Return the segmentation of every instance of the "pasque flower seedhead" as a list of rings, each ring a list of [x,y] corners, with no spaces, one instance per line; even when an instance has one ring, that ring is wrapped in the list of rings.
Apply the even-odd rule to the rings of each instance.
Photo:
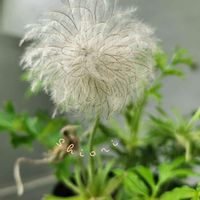
[[[26,33],[21,43],[28,40],[32,43],[25,52],[21,62],[24,68],[28,70],[30,74],[30,78],[33,86],[40,81],[44,90],[50,95],[57,107],[64,111],[74,109],[81,112],[90,113],[104,114],[108,115],[116,111],[121,111],[128,102],[135,100],[137,92],[147,86],[153,75],[153,66],[154,64],[152,56],[156,46],[155,40],[153,36],[153,30],[148,26],[135,18],[134,13],[136,8],[132,8],[125,10],[119,10],[117,4],[117,0],[65,0],[61,10],[48,12],[35,24],[28,25]]]

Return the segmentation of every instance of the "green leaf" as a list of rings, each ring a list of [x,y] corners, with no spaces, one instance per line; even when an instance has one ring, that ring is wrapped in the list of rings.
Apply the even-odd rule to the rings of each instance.
[[[165,75],[169,76],[174,75],[174,76],[183,77],[184,76],[184,72],[180,70],[176,69],[172,69],[168,68],[170,69],[166,69],[164,72]]]
[[[140,174],[149,185],[151,187],[152,191],[154,191],[156,186],[155,183],[153,174],[150,169],[143,166],[138,166],[140,167],[136,167],[136,171]]]
[[[120,169],[116,169],[112,171],[114,171],[114,175],[115,174],[118,176],[124,177],[126,174],[126,172],[124,170]]]
[[[169,181],[171,179],[179,177],[186,177],[190,175],[194,175],[194,172],[192,170],[185,168],[180,168],[181,165],[185,162],[183,157],[177,159],[173,162],[168,164],[169,163],[164,163],[159,166],[159,180],[158,184],[159,186],[167,181]]]
[[[34,139],[32,136],[26,135],[20,136],[14,133],[11,133],[12,137],[11,136],[11,141],[12,145],[16,148],[20,146],[32,147],[32,143]]]
[[[119,178],[123,178],[123,185],[128,195],[129,194],[130,196],[137,195],[141,195],[145,197],[147,197],[149,194],[149,190],[145,184],[133,170],[125,171],[121,169],[115,169],[114,172]]]
[[[168,59],[167,54],[166,54],[163,52],[160,51],[156,53],[155,58],[156,63],[156,67],[161,70],[161,71],[165,69],[168,63],[167,64]]]
[[[191,198],[190,199],[195,195],[196,191],[192,188],[186,186],[182,186],[184,187],[176,188],[174,190],[164,193],[160,198],[160,200],[182,200],[187,199]]]
[[[0,126],[2,130],[10,130],[12,129],[12,125],[14,117],[12,114],[9,114],[4,112],[0,112]]]
[[[131,195],[137,194],[135,195],[141,195],[147,197],[148,197],[149,193],[149,190],[145,184],[138,176],[138,175],[133,172],[129,171],[130,172],[127,172],[124,178],[124,183],[126,191]]]
[[[36,117],[32,117],[34,118],[27,118],[27,120],[25,122],[25,126],[26,126],[28,131],[33,135],[36,135],[40,133],[40,125],[39,127],[40,122],[38,118]]]
[[[4,106],[4,110],[8,113],[13,114],[15,113],[15,109],[11,101],[7,101]]]
[[[63,180],[69,178],[71,174],[70,173],[70,167],[73,163],[74,165],[75,159],[75,158],[71,156],[67,156],[69,157],[65,157],[65,159],[61,162],[58,163],[54,165],[55,167],[55,171],[56,169],[55,173],[58,179],[62,181]]]
[[[113,177],[115,178],[111,178],[109,181],[105,190],[105,195],[111,195],[119,186],[122,182],[123,178],[121,177]]]
[[[153,85],[152,86],[149,90],[149,94],[155,97],[158,102],[160,102],[162,97],[161,92],[160,94],[160,90],[162,86],[163,85],[159,82]]]
[[[173,65],[184,64],[188,66],[193,69],[197,68],[196,67],[195,62],[194,64],[193,59],[189,54],[188,56],[188,51],[184,49],[178,48],[176,48],[175,52],[172,59],[172,63]]]
[[[34,117],[31,116],[27,113],[22,112],[20,113],[15,113],[15,111],[14,107],[11,102],[7,102],[5,108],[4,106],[4,110],[0,110],[0,133],[4,132],[8,132],[10,135],[12,144],[16,147],[24,145],[29,147],[32,146],[32,141],[37,140],[41,143],[49,148],[50,148],[54,147],[60,138],[60,134],[59,133],[61,128],[67,124],[67,119],[60,117],[61,118],[52,119],[48,114],[48,113],[43,112],[39,112],[34,115]]]

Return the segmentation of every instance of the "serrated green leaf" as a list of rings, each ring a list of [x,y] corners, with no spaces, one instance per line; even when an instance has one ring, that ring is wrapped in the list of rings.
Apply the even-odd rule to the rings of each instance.
[[[140,167],[136,167],[136,171],[140,174],[149,185],[154,192],[156,186],[155,183],[153,174],[150,169],[143,166],[138,166]]]
[[[161,185],[167,181],[169,181],[171,179],[179,177],[185,177],[190,175],[194,175],[194,173],[191,169],[179,168],[184,162],[185,162],[183,157],[177,159],[173,162],[168,164],[168,163],[161,164],[159,167],[159,180],[158,185]]]
[[[196,191],[192,188],[185,186],[184,186],[180,188],[175,188],[174,190],[164,193],[160,198],[160,200],[179,200],[190,199],[194,196]]]
[[[193,70],[195,67],[195,63],[193,62],[193,58],[189,55],[187,50],[185,49],[177,48],[175,51],[175,52],[172,59],[172,65],[184,64],[192,68]]]
[[[145,184],[138,176],[138,175],[133,172],[127,172],[127,174],[124,179],[124,185],[126,190],[130,195],[134,195],[134,194],[138,195],[142,195],[143,196],[148,197],[149,193],[149,190]]]

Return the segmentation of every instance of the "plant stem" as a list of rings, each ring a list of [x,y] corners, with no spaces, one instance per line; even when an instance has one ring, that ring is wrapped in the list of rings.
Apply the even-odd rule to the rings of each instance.
[[[137,138],[138,133],[140,128],[141,123],[144,112],[144,110],[147,104],[148,100],[149,94],[144,94],[143,98],[140,101],[134,110],[134,118],[133,118],[131,130],[133,134],[133,139]]]
[[[74,192],[77,194],[81,194],[81,193],[80,189],[76,186],[70,181],[66,179],[63,180],[63,181],[67,187],[68,187]]]
[[[191,159],[191,147],[190,142],[187,142],[185,146],[187,147],[185,147],[186,149],[185,158],[188,163]]]
[[[89,152],[91,153],[93,151],[94,139],[95,134],[98,126],[99,121],[99,117],[97,116],[94,122],[92,129],[90,133],[89,144]],[[95,171],[94,161],[94,157],[90,156],[89,157],[89,181],[92,185],[93,180],[93,176]]]
[[[91,152],[93,149],[93,145],[95,133],[99,122],[99,117],[96,117],[96,118],[93,125],[92,129],[90,133],[89,144],[89,151]]]

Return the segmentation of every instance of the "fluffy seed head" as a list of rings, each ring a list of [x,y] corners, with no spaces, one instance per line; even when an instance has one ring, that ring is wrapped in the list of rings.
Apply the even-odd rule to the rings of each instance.
[[[21,62],[24,68],[28,69],[33,88],[40,81],[44,90],[50,95],[56,106],[64,111],[75,109],[82,112],[91,112],[101,114],[110,114],[116,111],[120,111],[130,101],[134,101],[137,92],[147,85],[153,74],[153,62],[152,55],[155,48],[155,41],[152,36],[153,32],[151,28],[134,18],[135,9],[119,10],[117,4],[117,0],[63,0],[63,8],[58,11],[52,11],[45,14],[36,24],[27,25],[27,31],[21,43],[25,41],[31,41],[32,43],[27,49],[23,57]]]

